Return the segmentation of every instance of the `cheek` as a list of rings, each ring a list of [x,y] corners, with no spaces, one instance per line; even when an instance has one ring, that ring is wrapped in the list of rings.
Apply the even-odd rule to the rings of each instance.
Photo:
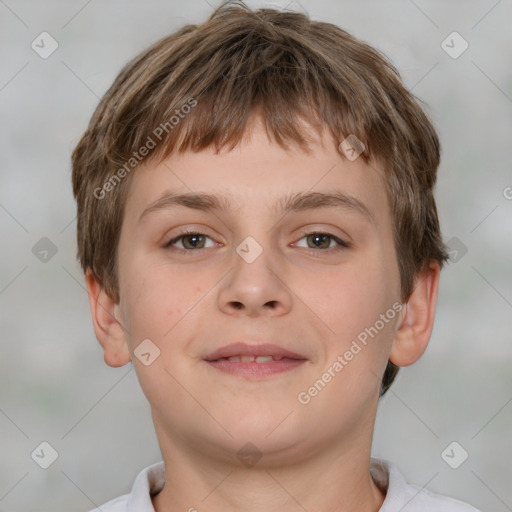
[[[341,269],[316,288],[316,295],[312,287],[308,294],[319,307],[310,306],[315,311],[319,311],[318,316],[329,326],[331,331],[325,343],[325,359],[322,359],[305,387],[301,388],[303,398],[311,400],[312,410],[324,415],[326,410],[331,411],[332,417],[343,423],[347,417],[357,417],[366,406],[372,404],[380,389],[382,373],[387,363],[398,315],[396,310],[398,297],[395,277],[384,271],[382,262],[367,260],[364,265]],[[324,288],[329,293],[319,294],[319,288]]]
[[[397,276],[386,257],[376,258],[373,254],[383,254],[375,251],[366,258],[361,258],[357,264],[339,268],[329,279],[325,278],[321,288],[329,291],[323,296],[316,291],[315,300],[319,307],[319,315],[331,329],[326,347],[326,357],[323,367],[336,376],[329,385],[330,392],[324,394],[322,400],[332,400],[344,410],[351,407],[352,401],[357,397],[372,400],[380,387],[380,376],[384,369],[388,359],[398,315],[396,308],[399,297]],[[309,296],[313,296],[312,289]],[[329,379],[329,375],[324,376]]]
[[[317,312],[319,318],[324,320],[331,330],[333,335],[341,342],[353,337],[366,328],[374,324],[381,314],[386,312],[398,298],[396,276],[383,262],[375,258],[363,260],[357,264],[339,268],[336,272],[316,277],[314,287],[309,280],[304,294],[312,310]]]
[[[131,274],[131,279],[123,279],[121,290],[129,334],[130,344],[133,348],[141,339],[148,338],[152,340],[158,345],[163,345],[169,334],[177,323],[185,316],[197,299],[200,289],[188,275],[170,268],[145,263],[136,268],[127,269],[126,275]]]

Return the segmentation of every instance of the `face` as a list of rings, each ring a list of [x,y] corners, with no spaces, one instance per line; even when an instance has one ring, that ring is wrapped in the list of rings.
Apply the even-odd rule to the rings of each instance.
[[[398,318],[400,287],[389,206],[382,175],[376,165],[368,166],[361,157],[352,162],[343,158],[330,138],[316,138],[309,154],[293,146],[288,151],[269,141],[261,125],[255,120],[251,134],[237,148],[215,154],[213,150],[173,155],[162,163],[138,169],[129,188],[119,245],[119,270],[120,302],[115,313],[126,329],[126,341],[142,388],[150,403],[159,441],[164,451],[179,446],[222,456],[234,456],[249,441],[271,461],[272,456],[299,458],[329,446],[355,446],[362,436],[371,435],[381,378],[387,362]],[[185,194],[208,194],[208,200],[195,198],[177,198]]]

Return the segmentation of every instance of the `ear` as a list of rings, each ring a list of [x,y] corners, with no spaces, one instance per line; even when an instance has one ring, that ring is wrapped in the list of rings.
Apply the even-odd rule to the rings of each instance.
[[[440,273],[440,267],[437,262],[433,262],[422,272],[417,277],[414,290],[405,305],[394,338],[389,360],[398,366],[409,366],[419,359],[426,349],[432,332],[435,314]]]
[[[100,283],[96,279],[91,269],[87,269],[85,277],[94,329],[96,336],[104,351],[104,360],[109,366],[116,367],[122,366],[128,363],[131,359],[120,312],[119,305],[112,300],[107,294]]]

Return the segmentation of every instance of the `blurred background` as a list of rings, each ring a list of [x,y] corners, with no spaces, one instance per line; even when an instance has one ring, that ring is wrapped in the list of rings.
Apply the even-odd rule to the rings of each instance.
[[[115,369],[107,366],[93,331],[83,276],[76,260],[75,206],[70,183],[70,153],[85,129],[96,105],[123,65],[145,47],[187,23],[201,23],[219,3],[212,0],[168,1],[0,0],[1,75],[0,82],[0,222],[2,243],[0,281],[0,511],[84,511],[129,491],[139,470],[161,459],[147,404],[130,365]],[[437,194],[442,230],[451,251],[451,262],[443,269],[435,328],[428,351],[416,365],[402,369],[396,382],[380,404],[372,453],[395,462],[410,482],[466,501],[483,510],[512,511],[512,264],[512,30],[512,2],[508,0],[433,0],[365,1],[303,0],[287,2],[247,2],[251,7],[278,6],[308,13],[311,17],[339,25],[386,53],[399,69],[407,86],[424,101],[440,135],[443,147]]]

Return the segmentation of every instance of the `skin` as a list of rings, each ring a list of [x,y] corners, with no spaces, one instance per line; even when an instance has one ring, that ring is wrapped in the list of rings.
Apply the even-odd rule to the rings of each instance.
[[[105,362],[116,367],[132,361],[142,388],[148,400],[166,468],[166,485],[152,500],[156,511],[190,510],[267,512],[298,509],[322,511],[377,511],[385,498],[369,474],[370,451],[381,380],[388,359],[401,366],[413,364],[424,352],[432,331],[439,278],[439,265],[431,264],[417,278],[417,286],[404,308],[305,405],[297,400],[298,393],[308,390],[364,330],[400,300],[400,280],[392,234],[392,221],[381,173],[375,161],[369,167],[361,157],[352,162],[342,157],[332,139],[313,135],[310,154],[292,145],[287,151],[269,139],[256,117],[241,144],[232,150],[189,152],[138,169],[130,186],[119,244],[120,303],[116,304],[88,270],[86,276],[95,333],[104,350]],[[251,339],[271,342],[303,355],[308,360],[297,369],[255,381],[223,373],[203,361],[208,352],[235,341]],[[332,192],[336,190],[351,195],[366,205],[374,218],[370,219],[353,209],[324,208],[276,215],[272,205],[285,195],[298,192]],[[233,203],[230,209],[210,212],[181,207],[155,211],[139,219],[143,211],[165,192],[227,193]],[[264,250],[251,264],[241,258],[235,249],[247,236],[252,236]],[[133,354],[143,339],[150,339],[161,353],[148,367]],[[199,240],[201,249],[191,249],[191,237],[179,239],[171,248],[164,245],[186,228],[209,237]],[[249,441],[262,456],[254,465],[243,465],[236,455]],[[310,233],[327,233],[350,243],[349,248],[339,247],[334,239],[316,241]]]

